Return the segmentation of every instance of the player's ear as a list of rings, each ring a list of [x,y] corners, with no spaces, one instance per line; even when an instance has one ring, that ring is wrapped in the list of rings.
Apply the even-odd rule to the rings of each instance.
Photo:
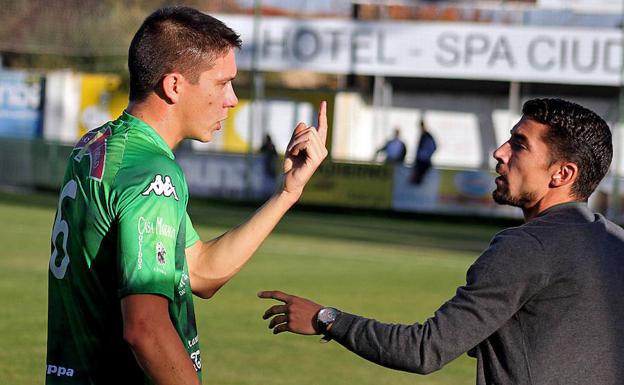
[[[174,104],[178,102],[183,79],[182,75],[178,73],[170,73],[165,75],[161,81],[161,89],[162,93],[161,97],[169,104]]]
[[[567,162],[561,162],[556,165],[554,172],[551,177],[550,186],[553,187],[559,187],[567,185],[572,185],[576,180],[578,176],[578,167],[575,163]]]

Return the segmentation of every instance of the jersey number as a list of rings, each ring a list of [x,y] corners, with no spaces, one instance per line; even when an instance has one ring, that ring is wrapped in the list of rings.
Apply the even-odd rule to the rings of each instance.
[[[54,224],[52,235],[52,241],[53,249],[50,261],[50,270],[54,277],[58,279],[64,278],[68,266],[70,262],[70,257],[67,251],[67,243],[69,235],[69,230],[68,223],[62,219],[62,206],[63,200],[67,197],[72,199],[76,198],[77,184],[75,180],[70,180],[63,188],[59,198],[57,213]],[[63,235],[62,247],[63,257],[59,266],[56,263],[56,259],[58,255],[58,250],[56,241],[59,235]]]

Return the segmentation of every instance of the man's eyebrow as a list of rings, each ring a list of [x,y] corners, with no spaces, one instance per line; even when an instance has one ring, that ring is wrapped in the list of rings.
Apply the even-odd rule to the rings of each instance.
[[[512,130],[511,132],[510,130],[511,138],[511,139],[522,143],[528,146],[529,144],[528,138],[523,134],[516,132]]]

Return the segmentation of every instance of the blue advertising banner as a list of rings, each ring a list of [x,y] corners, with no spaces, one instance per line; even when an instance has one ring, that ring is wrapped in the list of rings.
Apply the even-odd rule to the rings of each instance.
[[[40,74],[35,74],[24,71],[0,71],[0,136],[23,138],[35,138],[40,136],[42,124],[42,96],[43,78]]]

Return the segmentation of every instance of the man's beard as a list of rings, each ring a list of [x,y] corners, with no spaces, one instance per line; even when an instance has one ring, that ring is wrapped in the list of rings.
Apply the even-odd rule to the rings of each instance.
[[[522,208],[526,206],[530,202],[534,200],[533,194],[529,193],[525,193],[519,196],[512,196],[510,192],[507,183],[501,185],[497,185],[496,189],[493,191],[492,196],[495,202],[502,205],[508,205]]]

